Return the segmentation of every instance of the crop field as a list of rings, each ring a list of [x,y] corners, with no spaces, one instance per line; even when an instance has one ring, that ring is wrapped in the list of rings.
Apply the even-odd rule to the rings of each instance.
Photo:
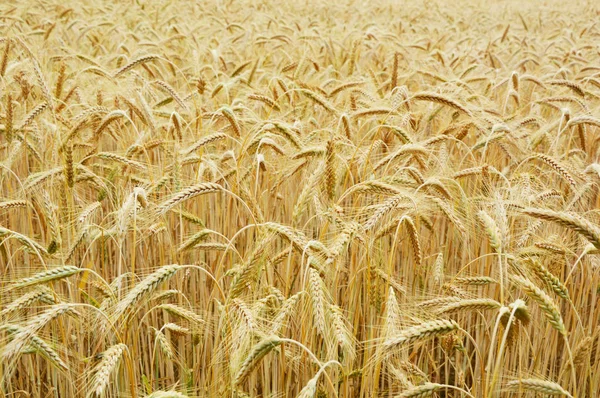
[[[371,397],[600,397],[600,6],[599,2],[423,0],[333,1],[5,0],[0,2],[0,397],[154,397],[366,398]]]

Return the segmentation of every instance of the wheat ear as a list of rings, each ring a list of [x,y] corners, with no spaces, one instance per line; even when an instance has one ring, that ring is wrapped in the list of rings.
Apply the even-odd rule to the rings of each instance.
[[[30,286],[64,278],[68,277],[77,273],[83,271],[83,269],[73,266],[63,266],[61,267],[53,268],[36,274],[30,277],[24,278],[15,282],[12,287],[16,288],[20,288]]]
[[[551,221],[573,230],[581,234],[593,244],[598,249],[600,249],[600,229],[586,220],[577,215],[564,212],[558,212],[546,209],[526,208],[522,212],[527,215],[544,220]]]
[[[118,70],[113,74],[113,78],[115,78],[124,73],[135,67],[135,66],[143,64],[161,58],[157,55],[148,55],[139,58],[127,64]]]
[[[512,279],[524,290],[526,294],[538,304],[546,317],[554,329],[555,329],[561,334],[565,336],[567,332],[562,317],[558,308],[551,298],[541,289],[537,287],[534,283],[527,279],[519,276],[512,276]]]
[[[34,334],[29,336],[28,345],[29,347],[52,363],[56,367],[63,371],[67,371],[69,369],[66,363],[65,363],[51,346],[39,337]],[[0,325],[0,329],[4,329],[13,334],[26,333],[21,326],[14,325],[10,324],[6,324],[1,326]]]
[[[383,344],[386,349],[393,349],[401,345],[408,344],[431,337],[443,335],[459,329],[459,325],[454,321],[441,319],[427,322],[408,328],[402,331],[397,335],[385,341]]]
[[[271,336],[264,339],[254,346],[251,351],[242,364],[234,379],[233,385],[241,384],[249,374],[267,354],[282,343],[281,339],[275,336]]]
[[[148,395],[144,398],[188,398],[188,396],[183,394],[176,391],[167,391],[157,390],[159,391],[155,391],[149,395]]]
[[[506,389],[510,391],[530,391],[537,392],[549,395],[564,395],[570,397],[572,395],[558,384],[554,382],[539,379],[529,378],[527,379],[523,379],[511,381],[506,384]]]
[[[157,208],[158,214],[165,214],[169,210],[178,204],[182,202],[197,196],[209,193],[221,191],[223,188],[222,186],[214,183],[206,182],[189,187],[185,189],[177,194],[176,194],[169,199],[161,203]]]
[[[149,275],[134,287],[116,306],[114,314],[115,318],[119,317],[145,296],[154,290],[160,283],[165,281],[172,277],[176,272],[182,268],[182,266],[174,264],[175,265],[167,265],[162,267],[153,273]]]
[[[423,398],[431,395],[436,391],[444,387],[445,386],[440,384],[434,383],[430,383],[428,382],[421,385],[413,387],[405,391],[400,394],[395,396],[395,398]]]
[[[111,347],[102,353],[102,359],[98,365],[97,365],[94,377],[94,383],[92,388],[93,394],[99,397],[103,395],[109,383],[111,374],[115,371],[119,363],[121,357],[123,353],[128,347],[124,344],[120,343]]]
[[[502,305],[498,302],[492,299],[479,298],[477,299],[467,299],[445,305],[436,311],[437,314],[449,314],[464,311],[469,311],[476,310],[480,311],[487,310],[495,310],[499,309]]]

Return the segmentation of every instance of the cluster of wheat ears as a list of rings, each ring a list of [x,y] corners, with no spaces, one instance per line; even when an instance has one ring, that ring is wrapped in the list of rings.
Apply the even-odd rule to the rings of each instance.
[[[0,3],[0,395],[11,397],[497,397],[554,395],[595,398],[600,392],[600,212],[600,29],[598,4],[507,0],[492,7],[467,1],[367,2],[183,1],[11,0]]]

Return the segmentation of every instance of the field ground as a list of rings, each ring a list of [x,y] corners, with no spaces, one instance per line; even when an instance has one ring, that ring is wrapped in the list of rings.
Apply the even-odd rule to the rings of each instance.
[[[600,4],[592,2],[497,1],[493,6],[478,1],[315,1],[181,1],[4,0],[0,8],[0,395],[11,397],[475,397],[600,396],[599,309],[600,280]]]

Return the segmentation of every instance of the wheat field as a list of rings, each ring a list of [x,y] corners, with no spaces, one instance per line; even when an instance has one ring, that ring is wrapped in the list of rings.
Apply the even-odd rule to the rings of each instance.
[[[315,1],[276,2],[269,0],[193,1],[5,0],[0,5],[0,395],[8,397],[483,397],[600,397],[600,212],[600,4],[593,2],[506,0],[489,5],[481,1]]]

